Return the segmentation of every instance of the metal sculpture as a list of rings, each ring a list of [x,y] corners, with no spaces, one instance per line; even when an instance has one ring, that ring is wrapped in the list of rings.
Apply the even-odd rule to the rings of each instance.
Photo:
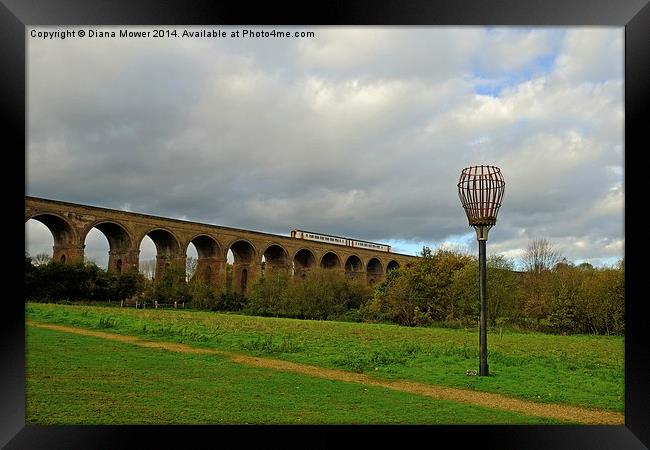
[[[500,169],[496,166],[482,165],[466,167],[462,170],[458,184],[458,192],[461,203],[466,213],[470,226],[475,228],[479,245],[479,259],[480,309],[479,334],[480,358],[479,375],[484,376],[489,375],[487,359],[487,291],[486,268],[486,244],[489,230],[496,224],[497,216],[505,190],[505,182]]]

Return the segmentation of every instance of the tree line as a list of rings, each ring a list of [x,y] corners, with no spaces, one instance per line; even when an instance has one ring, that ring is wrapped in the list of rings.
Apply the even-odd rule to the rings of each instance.
[[[184,302],[188,307],[218,311],[238,311],[246,314],[307,319],[392,323],[409,326],[477,327],[479,315],[478,261],[475,257],[459,251],[424,247],[417,260],[389,272],[383,280],[373,286],[367,286],[363,280],[349,278],[343,273],[322,269],[314,269],[304,278],[295,278],[280,272],[265,273],[255,281],[245,296],[233,290],[232,264],[226,264],[226,281],[224,286],[214,287],[190,278],[197,263],[188,259],[186,267],[169,267],[156,283],[152,281],[156,260],[141,263],[141,273],[112,274],[92,264],[64,264],[52,262],[42,257],[26,258],[26,299],[47,301],[68,300],[120,300],[136,296],[142,301],[163,303]],[[505,327],[556,333],[624,334],[625,281],[623,260],[613,267],[596,268],[586,263],[576,265],[567,261],[545,238],[530,241],[521,261],[524,270],[516,272],[514,261],[501,255],[491,255],[487,262],[488,294],[488,318],[490,327]]]
[[[587,262],[576,266],[563,258],[546,239],[537,239],[530,242],[522,260],[525,271],[514,271],[514,262],[500,255],[492,256],[487,260],[488,320],[492,327],[508,327],[556,333],[624,334],[625,280],[623,259],[615,267],[595,268]],[[446,250],[432,251],[425,247],[419,260],[411,266],[389,273],[383,282],[375,288],[373,298],[363,306],[366,319],[394,322],[410,326],[437,323],[449,326],[475,326],[479,318],[479,295],[478,262],[476,258],[462,253]]]
[[[35,258],[25,255],[25,299],[32,301],[60,302],[89,301],[113,301],[118,302],[138,294],[144,289],[146,282],[145,277],[138,273],[131,272],[118,275],[109,272],[97,266],[94,262],[69,264],[54,261],[37,254]]]

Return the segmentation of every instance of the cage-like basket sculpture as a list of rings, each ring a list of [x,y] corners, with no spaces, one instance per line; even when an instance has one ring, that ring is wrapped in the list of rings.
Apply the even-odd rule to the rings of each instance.
[[[463,169],[457,186],[460,200],[468,218],[469,225],[475,227],[485,227],[488,229],[495,225],[498,213],[505,190],[505,182],[500,169],[495,166],[482,165],[480,166],[471,166]]]

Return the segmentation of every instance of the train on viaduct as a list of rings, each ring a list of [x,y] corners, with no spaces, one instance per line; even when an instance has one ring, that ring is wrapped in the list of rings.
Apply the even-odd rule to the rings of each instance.
[[[54,238],[53,260],[66,263],[83,261],[86,235],[95,227],[107,237],[109,245],[108,271],[119,273],[139,270],[140,242],[148,235],[156,246],[156,279],[173,263],[184,269],[188,246],[193,243],[197,251],[198,259],[194,277],[216,286],[225,284],[227,255],[229,249],[234,257],[232,276],[232,286],[243,293],[260,275],[282,270],[296,277],[303,277],[315,267],[339,271],[351,278],[360,278],[368,284],[379,282],[388,271],[408,264],[418,257],[368,248],[344,246],[327,241],[307,240],[261,232],[194,222],[48,199],[25,196],[25,222],[31,219],[41,222],[50,230]]]

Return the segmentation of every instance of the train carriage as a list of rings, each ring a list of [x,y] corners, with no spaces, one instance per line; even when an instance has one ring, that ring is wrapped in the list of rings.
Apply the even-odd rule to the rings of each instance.
[[[298,239],[315,241],[350,247],[361,248],[386,252],[391,252],[391,247],[389,245],[366,241],[347,238],[338,236],[328,235],[297,229],[293,229],[291,232],[291,238]]]

